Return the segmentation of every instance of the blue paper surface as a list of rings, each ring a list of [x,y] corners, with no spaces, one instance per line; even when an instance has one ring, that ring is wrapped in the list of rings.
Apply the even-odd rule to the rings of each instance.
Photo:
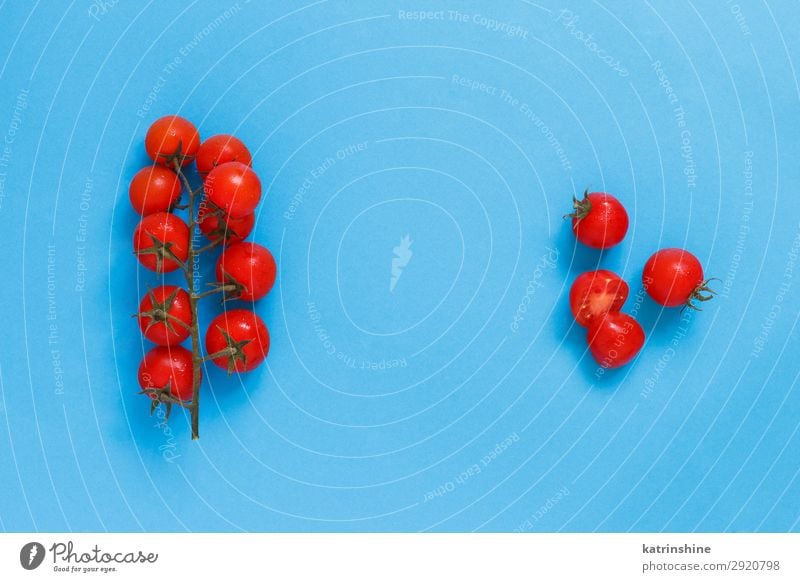
[[[156,2],[3,3],[0,7],[0,219],[3,226],[0,356],[0,526],[5,531],[794,531],[800,530],[800,417],[798,307],[800,288],[799,42],[800,14],[795,1],[654,3],[370,1],[240,2]],[[160,278],[138,266],[130,247],[137,216],[128,206],[127,184],[148,161],[142,144],[149,123],[174,112],[195,121],[203,136],[232,132],[249,144],[266,191],[251,239],[271,248],[280,266],[276,289],[255,307],[270,328],[272,344],[266,366],[242,377],[205,369],[200,440],[193,443],[181,410],[166,425],[137,391],[136,370],[146,349],[133,314],[142,294]],[[585,331],[572,322],[566,294],[579,272],[600,267],[618,271],[632,287],[626,307],[644,326],[648,343],[631,366],[603,373],[586,350]],[[658,247],[683,246],[698,255],[719,294],[701,313],[662,310],[641,292],[642,265]],[[586,187],[612,192],[625,203],[632,221],[625,241],[603,254],[577,245],[564,215]],[[220,308],[212,299],[199,314],[205,324]],[[201,271],[211,281],[214,258]]]

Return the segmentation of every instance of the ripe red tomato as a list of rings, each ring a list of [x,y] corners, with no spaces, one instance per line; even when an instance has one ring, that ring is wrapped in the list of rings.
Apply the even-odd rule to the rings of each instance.
[[[174,271],[183,265],[188,257],[189,239],[189,229],[185,222],[175,215],[164,212],[144,216],[135,230],[133,238],[134,251],[142,265],[151,270],[161,273]]]
[[[208,355],[220,354],[212,360],[215,364],[229,373],[250,371],[259,365],[267,356],[270,344],[270,339],[267,327],[261,319],[252,311],[241,309],[235,309],[224,312],[215,318],[209,326],[206,335],[206,348]]]
[[[640,324],[633,317],[618,311],[608,313],[592,323],[588,330],[587,339],[590,351],[597,362],[604,368],[615,368],[623,366],[632,360],[643,346],[645,339],[645,334]]]
[[[185,402],[193,397],[193,353],[181,346],[157,346],[146,354],[140,365],[138,375],[140,387],[146,390],[165,390],[169,384],[169,393],[174,397]],[[151,393],[150,397],[156,400],[156,395]]]
[[[221,208],[229,215],[234,218],[241,218],[249,214],[253,213],[261,197],[261,183],[255,172],[248,166],[239,162],[229,162],[220,165],[211,170],[206,178],[204,185],[205,194],[212,203]]]
[[[572,284],[569,297],[571,310],[577,322],[582,326],[587,327],[596,319],[609,312],[619,311],[627,299],[629,290],[628,285],[617,274],[607,270],[598,270],[581,273]]]
[[[196,156],[196,163],[198,171],[203,176],[210,172],[216,166],[229,162],[235,161],[240,162],[248,166],[252,166],[252,157],[249,151],[242,141],[231,135],[222,134],[210,137],[202,142]]]
[[[699,310],[694,301],[706,301],[711,299],[715,292],[707,286],[711,279],[704,279],[704,273],[700,261],[688,251],[676,248],[666,248],[658,251],[652,255],[645,265],[642,276],[644,288],[654,301],[665,307],[672,307],[683,305]]]
[[[189,337],[191,330],[192,317],[190,297],[186,290],[172,285],[163,285],[150,290],[141,301],[138,314],[140,327],[145,338],[159,345],[177,345]]]
[[[582,199],[573,198],[574,212],[569,215],[572,219],[572,228],[577,240],[590,247],[600,249],[606,249],[612,247],[621,242],[627,232],[629,221],[627,213],[620,201],[610,194],[599,192],[589,193],[587,189]]]
[[[168,168],[158,165],[142,168],[132,179],[129,189],[129,197],[134,210],[141,215],[148,215],[156,212],[169,211],[181,196],[182,187],[178,175]]]
[[[272,288],[276,277],[276,263],[270,251],[263,246],[250,242],[242,242],[230,246],[225,249],[218,260],[216,267],[216,275],[218,283],[226,285],[235,285],[235,289],[227,291],[230,298],[254,301],[263,298]]]
[[[256,215],[252,213],[240,218],[232,218],[208,201],[204,201],[200,206],[198,212],[198,225],[205,236],[213,242],[223,237],[226,245],[237,243],[245,239],[253,229]]]
[[[152,160],[159,164],[171,167],[174,160],[179,162],[182,167],[193,161],[200,146],[200,136],[195,126],[183,117],[172,115],[157,119],[148,129],[145,139],[145,149]]]

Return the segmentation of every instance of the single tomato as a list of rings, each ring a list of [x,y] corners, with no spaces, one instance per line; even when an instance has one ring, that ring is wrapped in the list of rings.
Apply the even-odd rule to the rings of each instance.
[[[658,251],[651,256],[644,267],[642,279],[645,290],[656,303],[666,307],[686,306],[699,310],[694,301],[704,302],[711,299],[715,292],[707,286],[711,279],[704,279],[704,272],[700,262],[691,252],[678,248],[666,248]]]
[[[248,166],[240,162],[228,162],[215,167],[209,172],[204,184],[204,188],[207,199],[217,206],[221,208],[232,218],[240,218],[253,213],[261,197],[261,183],[255,172]]]
[[[166,392],[168,387],[170,396],[183,401],[191,400],[193,395],[193,377],[194,369],[192,352],[181,346],[157,346],[146,354],[139,367],[138,376],[140,386],[154,400],[158,399],[157,392],[162,391]]]
[[[606,249],[614,246],[623,240],[628,228],[629,222],[627,213],[620,201],[611,194],[600,192],[589,193],[587,189],[582,199],[573,198],[574,212],[568,216],[572,218],[572,229],[577,239],[587,246],[598,249]]]
[[[145,338],[159,345],[175,345],[179,344],[189,337],[191,331],[192,317],[190,297],[187,291],[174,285],[163,285],[148,291],[139,306],[138,316],[140,327]]]
[[[569,297],[571,310],[576,321],[582,326],[587,327],[596,319],[607,313],[620,310],[628,297],[629,289],[625,281],[612,271],[606,270],[598,270],[583,273],[576,278],[571,287]]]
[[[201,231],[210,241],[215,242],[222,239],[226,245],[234,244],[243,240],[251,233],[255,223],[255,214],[251,213],[239,218],[230,218],[225,212],[205,199],[199,206],[197,221]]]
[[[178,269],[185,263],[188,256],[189,240],[190,235],[188,227],[184,221],[173,214],[165,212],[160,212],[143,217],[134,232],[133,241],[134,251],[142,265],[151,270],[161,273],[170,272]]]
[[[270,345],[270,339],[267,327],[260,317],[251,311],[243,309],[234,309],[222,313],[211,322],[206,333],[206,350],[209,356],[214,356],[212,360],[215,364],[229,373],[250,371],[259,365],[267,356]]]
[[[182,166],[187,165],[193,161],[200,146],[200,136],[196,127],[182,116],[170,115],[159,118],[151,125],[146,134],[145,141],[145,148],[150,158],[157,163],[171,168],[176,161]]]
[[[590,351],[595,360],[604,368],[617,368],[625,365],[633,359],[641,349],[645,340],[644,330],[632,316],[616,311],[606,314],[592,323],[588,330],[587,339]]]
[[[196,157],[196,164],[199,173],[204,176],[217,166],[225,163],[234,161],[242,163],[248,166],[252,166],[252,157],[249,151],[243,142],[234,136],[225,134],[221,134],[210,137],[203,141],[198,150]]]
[[[262,298],[270,291],[274,284],[276,277],[276,263],[270,251],[263,246],[250,242],[242,242],[227,247],[222,253],[216,265],[216,275],[218,283],[229,288],[227,294],[229,298],[250,301],[254,301]]]
[[[179,177],[175,172],[163,166],[153,165],[142,169],[136,173],[129,186],[129,195],[132,206],[139,215],[146,215],[161,212],[169,211],[180,198],[182,189]]]

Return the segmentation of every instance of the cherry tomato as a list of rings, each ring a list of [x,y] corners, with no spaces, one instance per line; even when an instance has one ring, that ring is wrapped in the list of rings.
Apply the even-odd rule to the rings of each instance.
[[[200,146],[200,136],[195,126],[183,117],[172,115],[157,119],[148,129],[145,139],[145,148],[151,159],[157,163],[169,167],[173,167],[173,161],[177,161],[182,166],[187,165],[193,161]]]
[[[574,212],[569,215],[572,219],[572,229],[577,239],[587,246],[598,249],[606,249],[614,246],[621,242],[627,232],[629,221],[627,213],[620,201],[610,194],[599,192],[589,193],[587,189],[582,199],[573,198]]]
[[[583,273],[576,278],[572,285],[569,296],[571,310],[577,322],[582,326],[587,327],[596,319],[609,312],[619,311],[628,297],[629,288],[625,281],[616,274],[607,270],[598,270]]]
[[[174,171],[162,166],[155,165],[141,169],[132,179],[129,190],[130,201],[135,211],[141,215],[146,215],[164,211],[169,211],[180,198],[182,189],[179,177]]]
[[[645,334],[640,324],[631,316],[618,311],[614,311],[593,322],[589,328],[587,336],[590,352],[598,363],[604,368],[615,368],[623,366],[632,360],[643,346],[645,339]]]
[[[207,353],[211,355],[220,354],[212,360],[215,364],[229,373],[250,371],[259,365],[267,356],[270,344],[270,339],[267,327],[261,319],[251,311],[240,309],[235,309],[224,312],[215,318],[208,327],[205,340]]]
[[[249,214],[253,213],[261,197],[261,183],[255,172],[248,166],[239,162],[229,162],[220,165],[211,170],[205,180],[204,189],[208,200],[225,211],[231,218],[241,218]]]
[[[134,251],[142,265],[149,269],[160,273],[171,272],[181,267],[188,257],[189,239],[189,228],[183,220],[172,214],[164,212],[144,216],[135,230],[133,238]]]
[[[276,276],[276,263],[270,251],[263,246],[250,242],[242,242],[230,246],[225,249],[218,260],[216,267],[216,275],[218,283],[228,286],[233,284],[234,288],[228,291],[228,297],[248,301],[255,301],[265,296],[272,289]]]
[[[169,393],[175,398],[185,401],[190,400],[193,395],[193,353],[181,346],[157,346],[146,354],[140,365],[138,373],[139,383],[143,390],[153,390],[164,391],[169,384]],[[153,391],[147,394],[155,400],[157,396]]]
[[[198,171],[203,176],[210,172],[216,166],[229,162],[235,161],[240,162],[248,166],[252,166],[252,157],[249,151],[242,141],[231,135],[222,134],[213,136],[202,142],[196,156],[196,163]]]
[[[226,245],[237,243],[245,239],[253,229],[255,221],[255,214],[248,214],[240,218],[232,218],[208,201],[204,201],[200,206],[198,212],[198,225],[205,236],[213,242],[223,238]]]
[[[705,280],[701,263],[693,254],[686,250],[675,248],[666,248],[658,251],[652,255],[645,265],[642,278],[644,287],[653,300],[664,307],[673,307],[684,305],[699,310],[694,301],[706,301],[711,299],[715,292],[707,286],[711,279]]]
[[[159,345],[177,345],[189,337],[191,330],[192,317],[190,297],[186,290],[172,285],[163,285],[149,291],[141,301],[138,314],[140,327],[145,338]]]

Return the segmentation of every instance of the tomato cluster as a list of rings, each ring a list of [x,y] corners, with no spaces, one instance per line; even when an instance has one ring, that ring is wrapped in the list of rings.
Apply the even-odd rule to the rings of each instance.
[[[616,368],[629,363],[640,351],[645,341],[643,327],[630,315],[620,312],[630,292],[627,283],[615,273],[603,269],[581,273],[573,283],[569,293],[570,307],[576,322],[587,329],[587,340],[590,353],[603,368]],[[654,301],[665,307],[683,306],[699,310],[695,302],[710,300],[715,292],[709,288],[700,261],[687,250],[667,247],[654,253],[646,263],[642,276],[643,288]],[[617,198],[605,192],[587,192],[582,199],[573,198],[572,229],[578,241],[592,248],[607,249],[620,243],[627,232],[629,221],[625,208]]]
[[[154,163],[138,172],[130,183],[129,194],[132,207],[142,217],[132,236],[134,252],[142,266],[159,274],[182,270],[185,276],[187,288],[164,284],[148,290],[141,300],[137,316],[143,337],[157,345],[144,356],[139,369],[139,382],[143,392],[153,399],[151,411],[160,403],[166,403],[168,415],[171,405],[178,404],[192,410],[193,437],[197,436],[196,422],[198,402],[196,391],[202,378],[201,368],[203,361],[211,361],[229,373],[251,371],[264,361],[269,350],[270,340],[268,329],[262,319],[251,310],[244,308],[227,308],[209,324],[205,338],[205,357],[201,356],[196,306],[199,299],[221,292],[225,300],[255,301],[264,297],[274,285],[277,269],[275,261],[268,249],[253,242],[245,242],[255,225],[255,210],[262,197],[261,182],[252,168],[252,156],[243,142],[231,135],[215,135],[202,142],[197,128],[188,120],[174,115],[160,118],[151,125],[145,137],[145,150]],[[216,266],[216,281],[208,291],[196,292],[190,266],[197,255],[215,247],[223,247]],[[197,173],[203,181],[202,188],[192,189],[186,171],[195,162]],[[210,242],[201,249],[193,249],[192,235],[196,226]],[[184,206],[179,204],[185,189],[190,197]],[[190,338],[192,351],[180,344]],[[205,194],[199,204],[195,204],[195,194]],[[177,213],[187,210],[188,221]]]

